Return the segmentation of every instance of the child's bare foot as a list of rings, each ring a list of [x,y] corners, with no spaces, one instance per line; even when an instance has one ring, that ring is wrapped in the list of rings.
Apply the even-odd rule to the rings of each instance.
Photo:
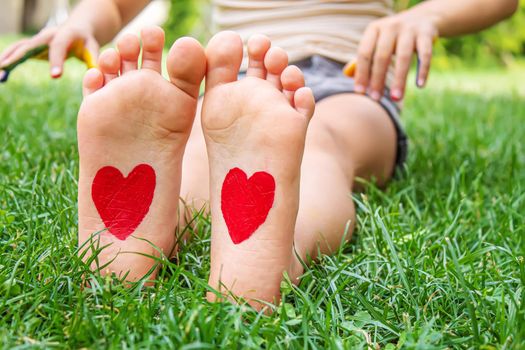
[[[250,63],[247,78],[237,81],[242,55],[242,43],[240,37],[232,32],[223,32],[212,38],[207,49],[208,70],[206,78],[206,93],[203,106],[202,121],[210,162],[210,201],[212,216],[212,240],[210,285],[224,294],[231,293],[245,298],[256,307],[262,306],[255,299],[276,303],[280,296],[280,284],[284,272],[290,273],[294,263],[293,244],[295,222],[298,209],[300,169],[307,127],[314,110],[314,100],[311,90],[304,87],[303,75],[296,66],[287,66],[287,55],[282,49],[270,48],[270,40],[261,36],[252,37],[248,45]],[[216,301],[216,294],[209,293],[208,298]]]
[[[99,61],[100,69],[93,69],[87,72],[83,84],[85,97],[78,116],[78,138],[80,158],[79,199],[79,242],[81,246],[92,237],[93,246],[105,247],[98,256],[98,266],[103,266],[102,273],[114,273],[120,276],[129,273],[126,280],[135,280],[144,276],[155,265],[155,260],[147,256],[168,256],[174,247],[181,173],[181,162],[186,143],[194,118],[200,84],[205,73],[206,61],[204,51],[197,41],[187,38],[179,39],[170,50],[167,63],[170,81],[165,80],[160,74],[164,35],[160,28],[154,27],[142,30],[142,67],[137,69],[140,50],[139,38],[132,35],[124,36],[118,43],[119,52],[110,49],[101,55]],[[87,259],[92,253],[88,245],[82,251],[88,249]]]

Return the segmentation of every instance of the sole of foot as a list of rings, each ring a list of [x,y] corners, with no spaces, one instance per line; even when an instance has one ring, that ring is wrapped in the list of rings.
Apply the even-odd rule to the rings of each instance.
[[[177,217],[183,152],[194,120],[200,85],[206,71],[206,59],[204,50],[196,40],[183,37],[174,43],[167,58],[168,81],[161,76],[161,68],[165,33],[159,27],[148,27],[141,32],[142,48],[138,36],[124,35],[117,44],[118,50],[109,49],[100,56],[98,69],[91,69],[85,75],[83,84],[84,98],[78,117],[78,143],[80,159],[78,206],[79,214],[79,239],[80,253],[93,270],[99,270],[103,274],[113,274],[128,281],[135,281],[146,276],[149,280],[156,277],[158,259],[168,257],[175,248]],[[142,61],[139,69],[139,55],[142,50]]]
[[[245,79],[238,80],[239,69],[242,59],[243,45],[239,36],[232,32],[221,32],[211,39],[206,50],[207,61],[206,89],[202,111],[202,126],[206,141],[210,165],[210,203],[212,219],[211,265],[209,283],[218,293],[209,292],[208,297],[209,301],[242,298],[259,310],[267,303],[277,303],[280,299],[280,284],[285,273],[294,274],[296,261],[293,249],[294,232],[299,200],[300,169],[308,123],[314,112],[314,98],[310,89],[305,87],[303,74],[296,66],[288,66],[287,54],[280,48],[272,48],[269,39],[259,35],[252,37],[248,43],[249,65]]]

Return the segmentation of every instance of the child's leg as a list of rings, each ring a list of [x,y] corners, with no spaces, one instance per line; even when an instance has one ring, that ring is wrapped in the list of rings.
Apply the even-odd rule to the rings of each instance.
[[[198,102],[197,111],[192,129],[187,143],[183,161],[181,190],[180,195],[182,205],[180,207],[181,212],[179,224],[179,231],[184,229],[192,221],[195,214],[201,211],[205,214],[209,214],[209,165],[208,156],[201,123],[201,114],[203,98],[200,98]]]
[[[392,122],[382,107],[367,97],[354,94],[341,94],[324,99],[318,103],[308,131],[301,172],[301,185],[300,204],[295,233],[295,247],[302,259],[308,256],[315,258],[318,252],[329,254],[337,250],[342,241],[346,225],[350,222],[347,239],[349,239],[355,226],[355,210],[351,195],[356,177],[367,179],[374,179],[382,186],[390,177],[393,171],[396,152],[396,132]]]
[[[314,111],[314,99],[310,89],[305,88],[302,73],[295,67],[287,67],[286,52],[277,48],[268,50],[269,44],[257,59],[264,60],[253,63],[245,79],[237,80],[242,54],[242,41],[236,33],[224,32],[212,38],[206,51],[207,61],[206,91],[202,109],[202,125],[207,147],[210,170],[210,204],[212,219],[212,231],[210,285],[224,293],[230,293],[247,298],[255,305],[254,299],[273,301],[279,297],[279,287],[283,272],[291,269],[293,257],[292,253],[294,230],[299,203],[300,169],[308,123]],[[210,293],[209,298],[213,300],[217,297]]]
[[[349,228],[346,239],[350,239],[355,225],[355,210],[351,195],[355,178],[359,177],[368,180],[375,179],[379,185],[384,185],[393,172],[396,148],[396,132],[386,112],[375,102],[364,96],[353,94],[341,94],[323,100],[316,105],[316,110],[308,128],[301,170],[299,210],[295,230],[295,247],[301,259],[315,258],[319,251],[324,254],[330,254],[340,246],[347,224]],[[209,187],[201,185],[209,182],[209,169],[205,143],[198,112],[196,121],[189,140],[184,158],[183,179],[181,190],[181,196],[187,206],[188,215],[181,225],[185,225],[195,211],[209,208]],[[296,274],[300,274],[302,269],[296,260]]]
[[[316,114],[309,128],[301,171],[299,212],[295,229],[295,244],[302,259],[309,255],[315,257],[318,245],[322,253],[331,253],[339,247],[347,220],[356,221],[351,195],[351,190],[355,175],[366,178],[376,177],[383,184],[392,172],[395,155],[395,130],[384,110],[374,102],[362,96],[346,94],[325,99],[318,104]],[[261,83],[251,85],[234,83],[231,91],[245,91],[236,99],[214,99],[221,102],[203,112],[218,118],[232,113],[231,109],[240,106],[255,105],[274,114],[283,114],[270,126],[260,127],[260,122],[252,120],[248,131],[239,128],[240,133],[233,137],[219,131],[214,134],[224,135],[220,147],[212,144],[208,147],[213,185],[211,207],[213,216],[211,285],[218,289],[229,289],[238,295],[269,300],[278,298],[280,277],[285,270],[294,278],[302,271],[289,245],[293,231],[286,227],[294,224],[277,223],[276,216],[295,218],[293,206],[285,207],[274,205],[265,223],[259,227],[253,236],[238,244],[234,244],[223,219],[220,201],[222,182],[229,167],[250,167],[247,176],[258,170],[267,171],[271,163],[268,159],[278,160],[284,153],[289,159],[286,163],[299,161],[300,152],[295,151],[293,137],[286,137],[276,141],[274,124],[288,132],[297,132],[285,127],[286,115],[279,107],[282,101],[277,95],[271,99],[261,97]],[[195,125],[188,144],[184,162],[184,173],[181,194],[188,203],[195,203],[198,208],[206,203],[210,192],[202,184],[208,181],[208,161],[202,131]],[[229,75],[222,82],[226,84],[236,79],[238,60],[234,54],[240,47],[233,35],[222,35],[215,38],[208,50],[208,66],[212,73],[218,63],[222,64],[220,71]],[[251,63],[249,76],[262,78],[266,76],[264,61],[272,67],[281,66],[280,72],[286,65],[278,55],[266,55],[269,47],[262,38],[250,41]],[[301,87],[301,75],[288,74],[284,76],[285,89],[293,90]],[[299,193],[276,179],[277,187],[287,187],[289,200],[297,197]],[[252,159],[248,161],[236,155],[237,149],[249,149]],[[239,136],[249,131],[250,135],[238,145]],[[216,152],[226,144],[228,151]],[[268,78],[276,81],[277,71]],[[289,172],[290,166],[286,164],[280,167]],[[258,157],[266,159],[256,166]],[[213,173],[222,172],[214,181]],[[275,202],[279,200],[276,192]]]
[[[144,255],[169,255],[174,247],[174,234],[177,222],[176,216],[180,185],[182,157],[194,118],[200,85],[205,72],[206,59],[203,49],[197,41],[186,38],[178,40],[171,49],[168,58],[169,82],[160,75],[164,38],[164,34],[160,28],[149,28],[142,31],[142,68],[137,70],[140,48],[139,39],[133,35],[124,36],[118,43],[119,52],[111,49],[102,54],[99,61],[100,69],[89,70],[84,80],[84,100],[78,116],[78,137],[80,160],[79,196],[79,245],[85,245],[81,252],[87,251],[86,260],[93,254],[89,246],[90,241],[97,248],[107,246],[98,256],[98,266],[94,261],[91,265],[94,269],[104,266],[102,273],[110,272],[121,276],[128,272],[127,280],[135,280],[145,275],[154,265],[155,260]]]

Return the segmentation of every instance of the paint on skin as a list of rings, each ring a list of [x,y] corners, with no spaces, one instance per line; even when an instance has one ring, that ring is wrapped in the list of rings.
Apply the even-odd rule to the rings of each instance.
[[[156,175],[154,169],[150,166],[146,164],[140,164],[133,169],[126,178],[117,168],[110,166],[102,167],[97,173],[93,181],[92,188],[92,198],[98,212],[108,231],[120,240],[124,240],[130,236],[140,224],[148,212],[153,199],[156,183]]]
[[[244,171],[238,168],[234,168],[229,171],[224,180],[221,192],[221,209],[231,238],[234,244],[239,244],[251,237],[258,228],[265,222],[269,212],[273,205],[275,194],[275,181],[273,176],[265,172],[256,172],[249,179]]]

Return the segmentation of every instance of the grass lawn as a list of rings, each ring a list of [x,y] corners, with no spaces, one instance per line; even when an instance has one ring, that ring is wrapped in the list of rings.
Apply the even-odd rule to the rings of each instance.
[[[160,278],[154,287],[138,286],[128,289],[108,279],[92,276],[92,288],[82,288],[82,276],[87,270],[76,257],[76,185],[78,161],[76,149],[75,117],[80,103],[81,64],[69,62],[65,79],[49,81],[45,63],[31,63],[14,72],[10,82],[0,87],[0,240],[0,348],[174,348],[193,349],[210,348],[345,349],[364,348],[379,349],[525,349],[525,95],[525,70],[482,72],[453,72],[433,74],[427,90],[410,92],[405,105],[404,118],[411,141],[407,172],[382,192],[371,185],[365,194],[355,194],[359,209],[359,228],[353,240],[334,256],[327,256],[307,270],[298,288],[283,283],[283,302],[271,316],[256,313],[245,306],[207,303],[204,298],[209,267],[209,221],[199,217],[203,229],[190,245],[182,247],[178,261],[164,262]]]

